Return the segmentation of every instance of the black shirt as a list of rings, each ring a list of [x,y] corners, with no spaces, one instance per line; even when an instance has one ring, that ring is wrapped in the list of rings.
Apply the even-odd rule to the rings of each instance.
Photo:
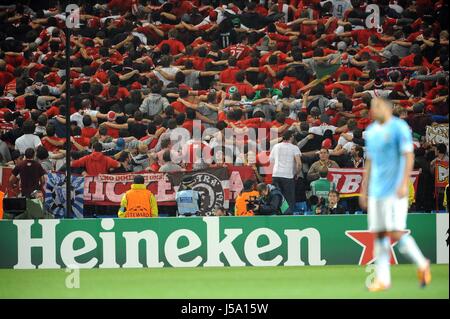
[[[147,125],[141,122],[130,122],[132,123],[128,123],[128,129],[130,133],[130,135],[136,137],[137,139],[141,139],[142,137],[146,136],[147,129]]]

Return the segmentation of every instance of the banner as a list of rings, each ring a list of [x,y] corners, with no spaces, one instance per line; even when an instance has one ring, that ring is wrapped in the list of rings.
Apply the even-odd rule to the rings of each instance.
[[[45,187],[45,208],[57,218],[62,218],[66,217],[66,204],[67,200],[66,185],[66,178],[65,174],[57,173],[47,173],[47,181]],[[79,218],[83,218],[84,188],[84,176],[71,176],[71,184],[73,188],[71,199],[71,204],[73,217]]]
[[[447,151],[449,147],[449,128],[448,124],[438,124],[440,125],[427,126],[426,129],[426,141],[434,145],[441,143],[445,144],[447,147]]]
[[[198,171],[186,172],[180,172],[168,173],[168,177],[176,192],[179,188],[184,178],[188,177],[192,177],[195,181],[192,189],[199,192],[201,205],[200,209],[201,215],[209,215],[213,212],[215,207],[222,207],[229,208],[229,183],[228,170],[225,166],[224,168],[206,169]]]
[[[346,215],[336,216],[323,216],[264,216],[242,217],[141,218],[137,219],[92,219],[10,220],[0,221],[0,268],[24,269],[73,267],[86,268],[131,268],[254,266],[289,266],[364,265],[374,263],[373,250],[374,234],[367,231],[367,215]],[[424,255],[434,263],[437,261],[437,237],[436,214],[408,214],[407,229],[413,236]],[[392,240],[391,263],[410,263],[399,252],[395,241]]]
[[[111,175],[109,174],[103,174],[96,176],[85,176],[84,193],[84,200],[86,205],[103,205],[118,206],[124,193],[131,188],[132,181],[135,175],[143,175],[148,189],[154,194],[159,205],[175,205],[175,193],[177,188],[173,187],[179,185],[179,181],[175,181],[174,186],[170,180],[170,176],[185,176],[192,173],[207,172],[212,175],[219,176],[224,194],[224,201],[222,204],[227,205],[229,200],[234,201],[239,194],[243,187],[243,182],[247,179],[256,179],[255,173],[251,167],[243,166],[231,166],[223,168],[215,168],[190,172],[168,173],[155,173],[141,172]],[[202,182],[202,178],[198,178],[198,184],[203,183],[201,187],[206,190],[205,186],[206,184]],[[215,204],[221,204],[221,200]],[[210,184],[208,189],[212,189]],[[212,204],[215,200],[209,202]]]
[[[167,178],[167,174],[161,173],[135,172],[137,173],[114,174],[116,175],[105,174],[101,174],[97,176],[85,176],[84,189],[84,200],[86,205],[103,205],[118,206],[120,205],[120,201],[125,192],[129,190],[133,181],[134,176],[139,175],[143,176],[148,189],[154,194],[159,204],[166,202],[174,201],[174,193],[172,186]]]
[[[448,183],[448,174],[449,162],[447,161],[438,161],[438,159],[435,163],[435,187],[438,188],[444,188]]]
[[[336,186],[336,190],[340,193],[340,198],[359,196],[360,192],[360,188],[362,183],[364,169],[356,169],[334,168],[328,168],[328,180],[334,182]],[[413,182],[415,193],[416,194],[418,182],[420,171],[413,171],[411,175],[411,181]]]

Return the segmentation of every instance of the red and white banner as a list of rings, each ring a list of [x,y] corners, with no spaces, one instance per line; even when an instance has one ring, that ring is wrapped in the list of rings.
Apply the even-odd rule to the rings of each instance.
[[[340,194],[341,198],[358,196],[359,195],[363,177],[364,169],[355,169],[333,168],[329,168],[328,179],[336,184],[336,189]],[[413,171],[411,175],[411,180],[413,183],[415,191],[417,190],[418,178],[420,171]]]
[[[448,183],[448,179],[449,171],[448,173],[449,166],[449,162],[447,161],[436,161],[435,164],[435,187],[438,188],[445,188]]]
[[[148,188],[155,195],[159,205],[175,205],[175,192],[169,179],[167,173],[155,173],[144,172],[140,173],[110,174],[102,174],[98,176],[85,176],[84,193],[84,205],[119,205],[122,197],[125,192],[130,189],[134,176],[138,174],[143,175]],[[245,166],[229,166],[228,169],[228,186],[225,192],[227,196],[226,200],[234,201],[239,194],[243,187],[243,182],[248,179],[256,180],[255,173],[251,167]],[[0,189],[11,197],[18,196],[19,189],[12,189],[9,185],[9,179],[12,171],[12,167],[0,167]]]
[[[124,193],[130,189],[134,176],[138,174],[143,175],[148,188],[155,196],[159,205],[175,205],[175,191],[170,181],[167,173],[144,173],[110,174],[104,174],[97,176],[85,176],[84,201],[85,205],[119,205],[121,199]],[[228,168],[228,188],[224,191],[227,196],[226,200],[234,201],[239,194],[243,187],[243,182],[248,179],[256,179],[254,171],[251,167],[243,166],[232,166]]]

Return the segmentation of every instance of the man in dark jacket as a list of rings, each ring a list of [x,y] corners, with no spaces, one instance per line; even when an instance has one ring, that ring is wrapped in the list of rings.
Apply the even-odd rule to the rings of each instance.
[[[261,197],[261,204],[256,206],[254,210],[255,215],[280,215],[278,214],[287,215],[292,214],[288,203],[284,197],[279,189],[272,185],[268,185],[264,183],[257,184],[257,190]]]
[[[317,207],[316,210],[316,214],[330,215],[339,214],[345,214],[345,208],[341,205],[339,203],[339,194],[336,190],[331,190],[328,195],[328,204],[327,204],[322,207]]]

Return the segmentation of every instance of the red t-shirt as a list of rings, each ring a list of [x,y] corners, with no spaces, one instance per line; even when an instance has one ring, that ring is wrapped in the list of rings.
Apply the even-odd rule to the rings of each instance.
[[[235,77],[238,72],[240,71],[238,67],[228,67],[227,69],[223,70],[220,74],[220,82],[225,83],[233,83],[236,81]]]
[[[186,111],[186,106],[182,103],[178,101],[175,101],[171,103],[171,105],[174,109],[180,113],[185,113]]]
[[[95,151],[91,154],[83,157],[79,159],[72,162],[71,167],[84,167],[88,175],[96,176],[100,174],[104,174],[108,172],[110,168],[114,168],[119,166],[119,162],[107,156],[100,152],[95,152]]]
[[[110,136],[114,138],[118,138],[119,136],[119,129],[108,127],[107,130],[107,135]]]
[[[97,133],[97,129],[93,127],[85,127],[81,129],[82,133],[81,135],[82,137],[90,139],[91,138]]]
[[[351,31],[351,36],[356,39],[357,42],[366,46],[368,45],[368,41],[371,36],[374,35],[379,36],[376,30],[377,29],[362,29],[358,30],[355,30]]]
[[[252,86],[246,83],[235,83],[231,85],[230,85],[227,90],[227,93],[229,93],[229,89],[234,86],[235,87],[236,87],[238,91],[241,96],[245,96],[244,95],[248,97],[252,96],[254,92],[254,90]]]
[[[164,44],[168,44],[170,47],[170,54],[172,55],[176,55],[184,51],[185,49],[185,47],[183,43],[175,39],[167,39],[169,40],[164,40],[159,43],[157,47],[157,48],[161,49],[161,48]]]
[[[252,50],[249,46],[238,43],[239,44],[232,45],[228,47],[223,50],[225,52],[227,52],[232,56],[236,57],[237,61],[238,60],[245,58],[250,54]]]
[[[193,135],[194,123],[194,121],[192,120],[185,120],[185,121],[182,126],[182,127],[186,129],[190,132],[191,136]],[[202,123],[200,129],[202,133],[205,129],[204,125]]]
[[[5,87],[7,83],[8,83],[14,79],[14,77],[11,73],[3,71],[0,71],[0,87]]]
[[[335,80],[336,79],[340,79],[339,78],[342,73],[347,73],[349,76],[349,80],[352,81],[353,81],[363,76],[363,72],[356,68],[355,67],[341,66],[336,72],[334,75]]]
[[[47,141],[47,139],[50,139],[50,140],[58,142],[64,142],[65,140],[65,138],[61,138],[54,136],[52,137],[46,137],[48,138],[46,139],[42,139],[42,144],[47,151],[50,152],[54,152],[62,148],[54,145]]]

